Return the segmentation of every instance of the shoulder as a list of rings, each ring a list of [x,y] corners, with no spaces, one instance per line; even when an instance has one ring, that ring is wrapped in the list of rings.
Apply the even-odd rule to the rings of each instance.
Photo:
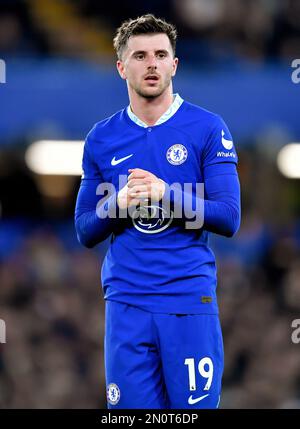
[[[222,129],[227,128],[225,123],[221,116],[216,113],[194,104],[185,101],[181,112],[180,118],[177,122],[178,126],[185,129],[188,134],[198,142],[200,138],[200,140],[204,142],[208,139],[211,134]]]
[[[195,104],[185,101],[183,104],[180,117],[178,118],[177,125],[182,128],[183,127],[190,136],[196,138],[197,141],[201,140],[206,141],[209,136],[216,130],[222,129],[226,126],[222,118],[219,114],[215,113]]]
[[[122,109],[111,116],[104,119],[94,124],[94,125],[87,135],[87,140],[96,141],[102,141],[106,137],[110,135],[115,132],[122,127],[124,127],[126,123],[124,119],[125,109]]]
[[[219,121],[223,119],[217,114],[197,105],[185,101],[184,104],[184,111],[186,115],[190,118],[195,120],[196,121],[201,121],[201,122],[212,126],[219,122]]]

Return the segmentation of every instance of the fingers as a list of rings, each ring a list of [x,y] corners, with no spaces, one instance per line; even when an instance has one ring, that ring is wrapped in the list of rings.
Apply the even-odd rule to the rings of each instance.
[[[127,184],[128,188],[132,188],[136,186],[142,185],[146,185],[151,182],[150,178],[146,178],[142,179],[130,179]]]
[[[128,188],[128,198],[134,198],[140,200],[141,205],[145,201],[149,200],[156,201],[160,201],[164,193],[165,187],[164,182],[156,177],[153,173],[139,168],[129,169],[130,175],[128,176],[128,180],[127,184]]]
[[[137,206],[141,205],[141,200],[140,200],[136,198],[132,198],[132,200],[131,198],[128,204],[128,207]]]
[[[139,186],[134,186],[134,187],[129,189],[128,191],[128,195],[132,198],[136,197],[139,198],[144,198],[148,197],[151,193],[151,186],[149,185],[137,185]]]
[[[148,177],[152,174],[150,172],[139,168],[134,168],[136,169],[130,169],[127,171],[131,174],[128,177],[128,181],[132,179],[135,179]]]
[[[134,198],[140,200],[144,199],[148,199],[152,197],[151,196],[149,192],[145,191],[146,192],[141,192],[131,195],[129,195],[129,198],[132,199]]]

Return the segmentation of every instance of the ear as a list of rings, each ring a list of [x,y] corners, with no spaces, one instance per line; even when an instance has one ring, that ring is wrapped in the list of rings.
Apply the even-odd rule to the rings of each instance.
[[[172,77],[176,75],[177,68],[179,60],[176,56],[173,61],[173,64]]]
[[[126,80],[127,77],[126,76],[124,63],[120,60],[118,60],[116,64],[117,68],[118,71],[121,78],[125,80]]]

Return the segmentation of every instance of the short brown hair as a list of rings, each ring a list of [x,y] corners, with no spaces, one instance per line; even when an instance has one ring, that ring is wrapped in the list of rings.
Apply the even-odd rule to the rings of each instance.
[[[118,59],[121,59],[124,50],[130,37],[135,35],[150,34],[163,33],[167,35],[170,41],[172,48],[174,56],[175,56],[177,33],[175,26],[167,22],[161,18],[157,18],[152,14],[147,14],[134,19],[130,19],[122,23],[122,25],[117,29],[116,34],[113,40],[114,47],[117,53]]]

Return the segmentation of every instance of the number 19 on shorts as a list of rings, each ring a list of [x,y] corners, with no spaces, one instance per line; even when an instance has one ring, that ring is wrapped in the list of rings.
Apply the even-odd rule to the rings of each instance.
[[[207,391],[210,389],[212,382],[214,369],[212,360],[208,357],[203,357],[199,362],[197,366],[198,371],[201,377],[207,380],[207,381],[203,390]],[[188,366],[189,386],[189,391],[193,391],[197,390],[196,381],[196,364],[194,358],[186,358],[184,364]]]

